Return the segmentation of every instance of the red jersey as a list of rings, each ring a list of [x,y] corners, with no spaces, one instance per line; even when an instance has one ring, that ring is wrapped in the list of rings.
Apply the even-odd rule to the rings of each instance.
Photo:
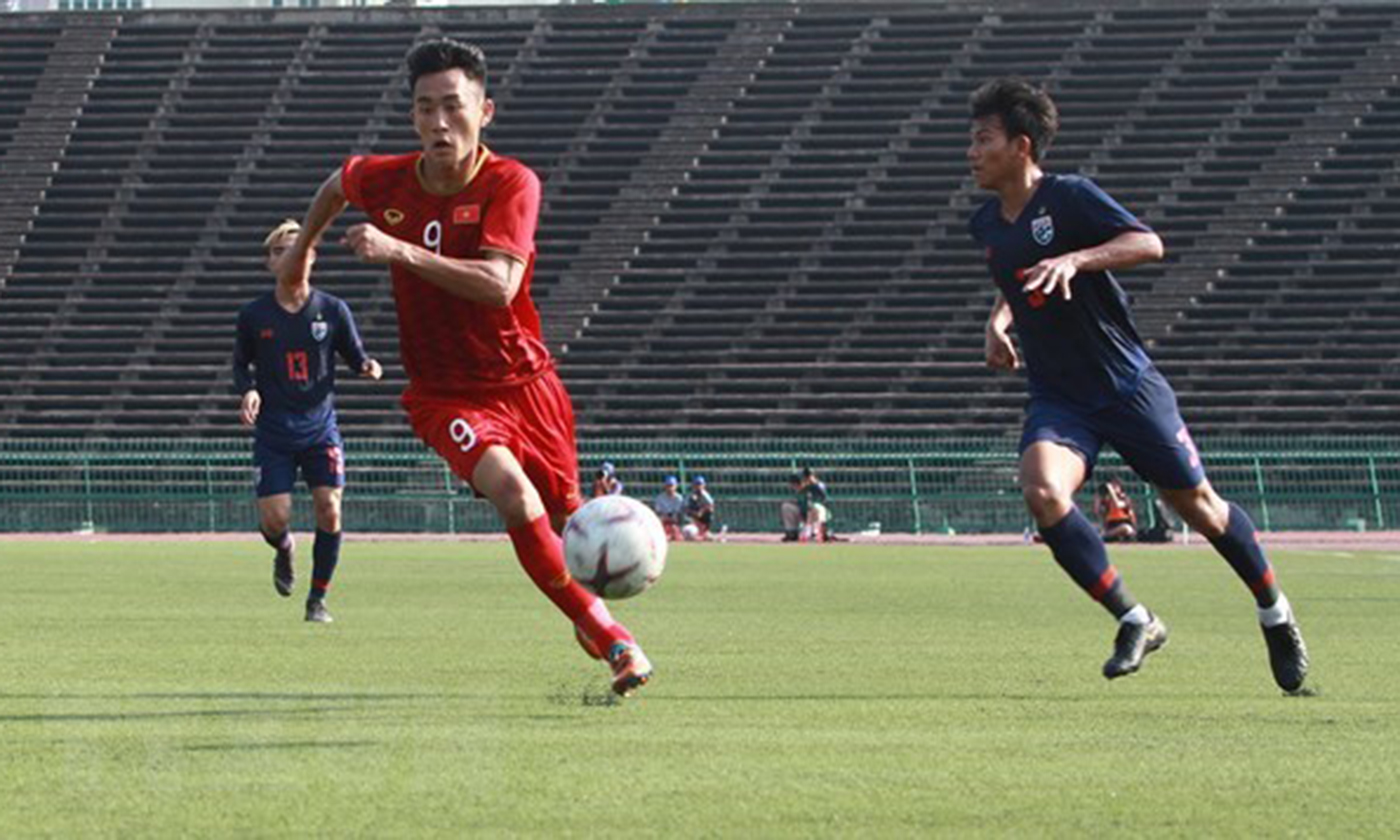
[[[531,381],[553,365],[542,339],[538,313],[530,294],[541,193],[539,177],[519,161],[494,155],[482,145],[466,187],[452,195],[434,195],[423,186],[419,173],[420,152],[393,156],[355,156],[347,160],[340,175],[347,201],[364,211],[377,228],[394,237],[454,259],[482,259],[490,252],[504,253],[526,264],[519,291],[509,306],[496,307],[453,296],[397,263],[390,268],[397,311],[401,354],[411,389],[426,395],[446,397],[479,391],[482,386],[511,385]]]

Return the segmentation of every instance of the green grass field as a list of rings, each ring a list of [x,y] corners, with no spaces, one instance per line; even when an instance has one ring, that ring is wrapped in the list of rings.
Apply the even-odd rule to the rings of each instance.
[[[1400,555],[1277,552],[1275,559],[1308,633],[1318,697],[1286,698],[1273,687],[1248,596],[1223,563],[1204,550],[1135,550],[1116,554],[1133,589],[1172,625],[1172,642],[1137,676],[1109,684],[1098,675],[1114,626],[1064,578],[1042,549],[741,545],[679,546],[659,588],[615,609],[640,637],[659,671],[640,698],[605,704],[605,668],[580,654],[565,623],[529,585],[504,544],[348,543],[332,600],[334,626],[304,625],[299,602],[272,594],[267,550],[254,537],[243,543],[8,543],[0,547],[0,836],[382,837],[542,835],[745,836],[1089,835],[1394,835],[1400,828],[1400,648],[1396,642]]]

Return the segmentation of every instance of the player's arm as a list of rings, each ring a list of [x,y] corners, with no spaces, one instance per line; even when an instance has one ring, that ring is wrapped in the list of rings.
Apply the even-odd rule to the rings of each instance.
[[[495,186],[487,212],[481,220],[481,258],[443,256],[432,243],[415,244],[394,238],[369,225],[356,225],[347,232],[346,241],[365,261],[397,264],[452,295],[488,306],[505,307],[511,304],[523,283],[538,223],[541,189],[538,178],[526,168],[518,167]]]
[[[350,367],[362,377],[377,380],[382,377],[382,368],[379,362],[368,355],[364,348],[360,334],[348,305],[342,301],[340,307],[341,329],[336,332],[337,351]]]
[[[998,293],[987,322],[985,341],[985,356],[988,367],[999,370],[1015,370],[1019,365],[1019,358],[1009,335],[1009,330],[1013,322],[1013,316],[1010,306],[1002,294]]]
[[[348,229],[344,242],[365,262],[402,265],[419,277],[453,295],[478,303],[500,307],[509,306],[520,288],[525,272],[525,263],[516,257],[500,252],[487,252],[485,258],[477,259],[446,257],[420,246],[389,236],[370,224],[359,224]]]
[[[319,242],[325,231],[345,209],[348,203],[341,178],[341,169],[337,168],[322,183],[314,197],[302,225],[302,229],[294,244],[284,257],[278,272],[279,281],[286,283],[304,283],[309,277],[311,266],[310,254]]]
[[[1023,272],[1023,289],[1027,294],[1038,291],[1048,296],[1058,290],[1066,301],[1072,298],[1071,281],[1080,271],[1093,272],[1123,270],[1148,262],[1160,261],[1165,255],[1164,244],[1156,233],[1144,231],[1127,231],[1097,246],[1070,252],[1043,260]]]
[[[232,366],[235,393],[241,396],[239,419],[244,426],[252,426],[256,421],[260,408],[261,398],[249,369],[255,357],[255,342],[252,326],[248,323],[244,312],[240,312],[237,325],[237,331]]]

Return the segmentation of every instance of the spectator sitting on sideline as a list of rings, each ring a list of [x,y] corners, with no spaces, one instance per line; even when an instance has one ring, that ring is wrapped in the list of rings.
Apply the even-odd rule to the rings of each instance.
[[[596,498],[609,495],[622,495],[624,488],[624,483],[617,477],[614,465],[610,462],[605,461],[600,466],[595,476],[592,489],[592,497]]]
[[[684,535],[687,540],[702,540],[707,541],[711,539],[710,531],[714,521],[715,505],[713,498],[707,489],[705,477],[696,475],[692,481],[692,488],[685,500],[685,514],[688,521],[682,529]]]
[[[826,486],[810,467],[805,467],[801,475],[800,498],[803,502],[802,507],[803,524],[801,537],[803,541],[818,541],[827,542],[833,539],[828,530],[830,514],[827,504],[828,496]]]
[[[686,499],[679,494],[677,477],[669,474],[664,480],[663,490],[654,498],[653,507],[665,530],[668,540],[677,541],[682,539],[682,528],[685,512]]]
[[[1102,537],[1107,542],[1124,542],[1133,541],[1137,534],[1137,517],[1132,503],[1121,483],[1116,478],[1105,481],[1100,485],[1096,508],[1102,523]]]

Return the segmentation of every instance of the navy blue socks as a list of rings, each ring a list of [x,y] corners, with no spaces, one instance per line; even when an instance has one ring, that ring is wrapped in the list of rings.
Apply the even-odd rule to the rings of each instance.
[[[1099,533],[1077,507],[1073,507],[1067,516],[1054,525],[1038,530],[1057,562],[1084,591],[1101,604],[1116,618],[1120,619],[1139,604],[1123,584],[1115,567],[1109,562],[1103,541]]]
[[[313,571],[311,587],[308,596],[308,600],[319,600],[324,598],[337,566],[342,539],[342,532],[326,532],[318,528],[315,533],[315,540],[313,550]]]
[[[1234,504],[1229,502],[1229,516],[1226,531],[1218,537],[1208,538],[1213,546],[1251,590],[1259,607],[1268,608],[1278,600],[1280,592],[1275,580],[1274,571],[1258,543],[1255,527],[1246,512]]]

